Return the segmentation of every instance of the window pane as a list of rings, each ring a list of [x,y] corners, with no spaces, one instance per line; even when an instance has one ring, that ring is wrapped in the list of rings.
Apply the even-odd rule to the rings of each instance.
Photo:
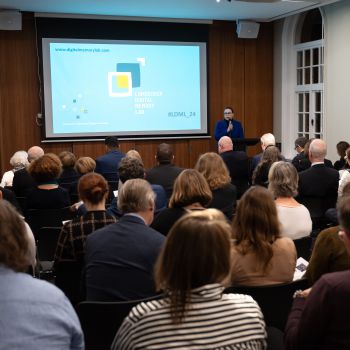
[[[305,53],[305,65],[303,66],[310,66],[310,50],[305,50],[304,55]]]
[[[304,72],[305,76],[304,79],[304,84],[310,84],[310,68],[305,68]]]
[[[316,112],[320,112],[321,110],[321,92],[316,92],[315,95],[315,110]]]
[[[313,59],[312,64],[315,65],[319,65],[319,49],[317,48],[315,48],[311,51],[313,51]]]
[[[318,76],[319,68],[317,67],[313,67],[312,70],[312,81],[314,84],[319,82],[319,74]]]
[[[302,57],[303,53],[302,51],[298,51],[297,54],[297,65],[298,69],[300,67],[302,67]]]
[[[310,106],[309,99],[309,93],[305,93],[305,111],[308,112],[309,112],[309,104]]]
[[[304,129],[303,128],[303,114],[298,114],[298,120],[299,118],[298,123],[298,129],[301,133]]]
[[[320,66],[320,83],[323,83],[323,66]]]
[[[309,114],[305,114],[305,126],[304,128],[305,132],[309,132]]]
[[[318,112],[315,116],[315,131],[316,133],[320,133],[321,129],[321,116]]]
[[[299,112],[303,112],[304,111],[303,98],[303,94],[298,94],[298,110]]]
[[[301,85],[303,84],[302,77],[302,69],[298,69],[297,72],[297,85]]]

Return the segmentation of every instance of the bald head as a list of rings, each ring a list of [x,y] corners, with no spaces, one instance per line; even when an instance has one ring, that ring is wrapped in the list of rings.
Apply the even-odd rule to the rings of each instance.
[[[311,162],[311,163],[320,162],[324,162],[324,159],[326,155],[327,149],[326,144],[323,140],[319,139],[316,139],[312,141],[309,148],[309,158]]]
[[[233,150],[233,144],[231,138],[228,137],[228,136],[225,136],[221,137],[218,143],[218,151],[220,154],[224,152],[231,151]]]
[[[34,147],[29,148],[27,154],[28,152],[28,161],[31,162],[39,158],[44,155],[44,151],[41,147],[37,146],[32,146]]]
[[[261,139],[261,147],[263,151],[269,146],[275,146],[275,144],[276,144],[274,135],[271,133],[267,133],[262,135],[260,141]]]

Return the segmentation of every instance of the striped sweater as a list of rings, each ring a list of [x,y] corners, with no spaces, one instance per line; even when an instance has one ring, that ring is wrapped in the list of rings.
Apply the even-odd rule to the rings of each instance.
[[[168,298],[141,303],[132,309],[129,315],[124,321],[117,334],[112,345],[112,350],[119,349],[189,349],[258,350],[266,349],[266,338],[265,325],[262,314],[258,305],[250,296],[234,294],[222,294],[224,288],[219,284],[210,284],[194,289],[191,294],[190,305],[181,324],[173,324],[170,315],[170,302]]]

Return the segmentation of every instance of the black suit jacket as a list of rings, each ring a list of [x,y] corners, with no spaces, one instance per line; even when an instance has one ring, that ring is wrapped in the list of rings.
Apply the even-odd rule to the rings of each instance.
[[[87,238],[85,260],[85,268],[84,272],[86,287],[86,299],[92,301],[111,301],[134,300],[150,297],[156,294],[153,277],[153,267],[165,238],[163,235],[146,225],[141,218],[129,215],[124,215],[117,223],[109,225],[90,234]]]
[[[323,217],[327,209],[335,207],[337,199],[337,195],[339,179],[339,173],[334,169],[328,167],[323,164],[316,164],[308,169],[299,173],[299,190],[298,201],[305,205],[309,210],[312,218],[318,218]]]
[[[164,189],[166,193],[167,199],[169,199],[172,193],[173,187],[175,180],[179,174],[183,171],[183,169],[169,163],[165,164],[162,164],[147,171],[146,179],[149,183],[154,184],[161,185]]]
[[[20,170],[19,170],[14,173],[13,183],[12,187],[17,197],[26,197],[29,192],[35,187],[36,187],[36,183],[34,180],[25,168]]]
[[[249,160],[245,152],[241,151],[228,151],[220,154],[226,165],[229,171],[231,179],[231,183],[236,186],[237,190],[237,197],[240,198],[242,194],[246,191],[248,187],[249,175]]]

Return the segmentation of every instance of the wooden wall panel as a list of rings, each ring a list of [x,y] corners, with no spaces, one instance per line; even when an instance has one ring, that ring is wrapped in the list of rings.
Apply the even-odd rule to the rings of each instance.
[[[272,31],[272,24],[262,24],[258,39],[254,40],[238,39],[235,33],[235,22],[214,21],[209,30],[208,57],[208,97],[209,131],[213,136],[215,123],[223,117],[223,109],[227,104],[235,108],[235,117],[242,122],[247,137],[259,137],[262,133],[272,131],[272,46],[273,42]],[[9,168],[8,162],[14,151],[21,149],[27,149],[33,145],[41,145],[46,151],[58,153],[63,150],[70,150],[78,156],[90,156],[94,158],[105,153],[104,142],[74,142],[40,143],[40,127],[36,125],[35,116],[40,110],[38,72],[34,19],[33,13],[23,13],[23,30],[19,32],[0,31],[0,138],[0,161],[1,173]],[[157,145],[162,142],[167,142],[173,145],[177,165],[184,167],[193,167],[199,155],[208,151],[217,151],[217,143],[213,138],[204,139],[162,140],[158,139],[150,140],[120,141],[120,149],[125,152],[132,148],[138,150],[143,158],[146,168],[154,166]]]
[[[246,135],[250,137],[260,137],[263,133],[273,132],[273,63],[273,58],[272,54],[273,48],[273,29],[271,25],[261,26],[258,40],[245,39],[244,66],[245,77],[244,80],[244,101],[245,129]],[[250,154],[261,152],[260,144],[255,147],[251,147]]]
[[[39,93],[39,87],[37,71],[37,60],[34,25],[34,19],[32,14],[27,14],[23,16],[23,27],[22,31],[0,31],[0,120],[2,132],[0,144],[1,160],[1,172],[10,169],[9,160],[14,152],[22,149],[27,150],[28,146],[39,143],[40,137],[40,128],[36,123],[35,117],[40,110]]]

